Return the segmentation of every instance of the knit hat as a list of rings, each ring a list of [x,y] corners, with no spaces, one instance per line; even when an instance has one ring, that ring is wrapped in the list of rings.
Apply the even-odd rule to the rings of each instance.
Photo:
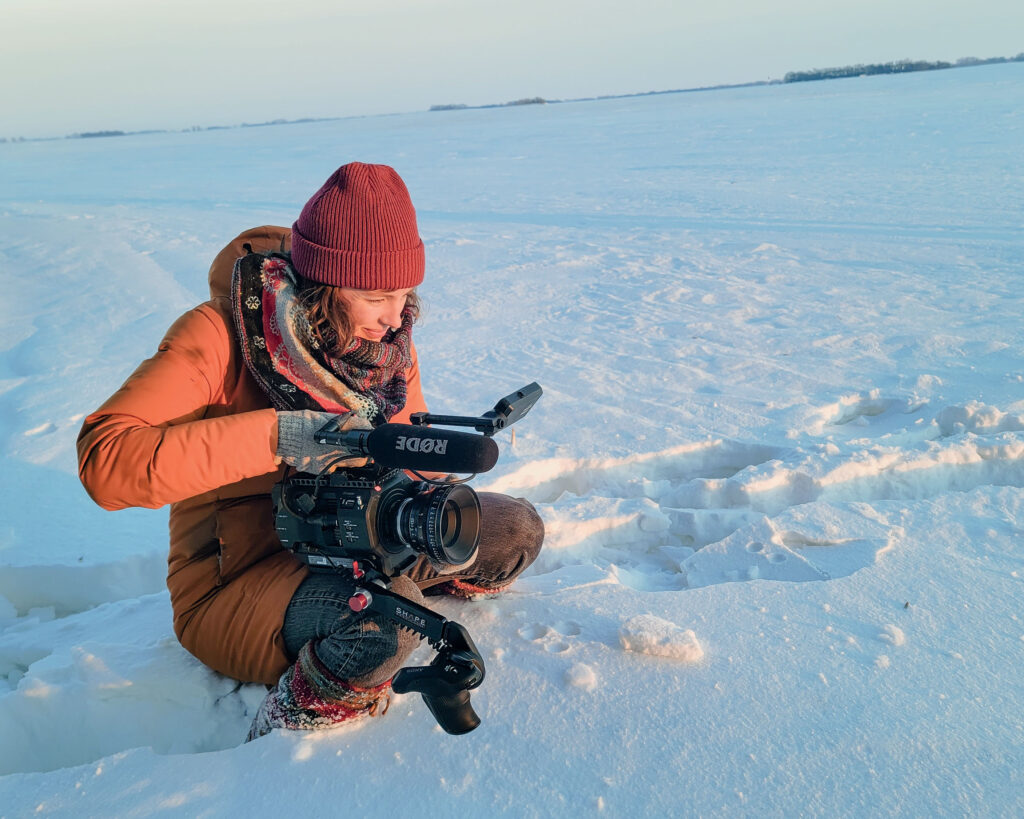
[[[418,234],[415,213],[407,188],[395,170],[388,166],[354,162],[340,167],[308,201],[292,228],[292,263],[299,275],[323,284],[371,290],[389,290],[415,287],[423,281],[425,268],[424,247]]]

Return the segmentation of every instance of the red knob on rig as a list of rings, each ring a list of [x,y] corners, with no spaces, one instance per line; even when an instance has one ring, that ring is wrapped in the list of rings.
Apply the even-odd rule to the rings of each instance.
[[[369,593],[363,592],[358,592],[348,599],[348,603],[352,611],[357,612],[363,611],[365,609],[370,605],[372,598]]]

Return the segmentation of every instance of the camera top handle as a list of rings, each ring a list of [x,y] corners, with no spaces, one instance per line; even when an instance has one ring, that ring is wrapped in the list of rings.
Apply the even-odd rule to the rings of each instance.
[[[429,666],[403,668],[393,677],[392,688],[398,694],[418,691],[437,722],[448,734],[458,735],[467,733],[480,725],[480,718],[472,708],[469,691],[481,685],[485,672],[483,660],[467,630],[460,624],[450,621],[433,611],[391,591],[378,583],[367,583],[357,587],[349,605],[354,609],[374,612],[426,637],[438,654]]]
[[[497,432],[511,425],[526,415],[543,393],[541,386],[535,381],[498,401],[493,409],[478,417],[452,416],[418,412],[411,415],[411,425],[420,426],[433,424],[445,426],[461,426],[472,427],[477,431],[487,436],[492,436]]]

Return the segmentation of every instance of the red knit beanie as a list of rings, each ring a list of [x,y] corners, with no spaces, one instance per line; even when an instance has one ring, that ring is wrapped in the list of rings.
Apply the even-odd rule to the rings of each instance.
[[[414,208],[405,185],[395,170],[388,166],[354,162],[340,167],[308,201],[292,228],[292,259],[295,270],[302,276],[323,284],[371,290],[389,290],[415,287],[423,281],[425,268],[424,247],[418,233]]]

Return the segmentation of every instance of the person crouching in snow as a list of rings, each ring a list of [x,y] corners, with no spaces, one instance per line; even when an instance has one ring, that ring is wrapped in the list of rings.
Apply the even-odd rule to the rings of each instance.
[[[343,429],[362,429],[385,422],[409,423],[412,412],[426,412],[412,328],[419,307],[415,289],[424,279],[424,250],[409,194],[399,175],[389,166],[354,163],[341,166],[309,200],[291,229],[264,226],[241,234],[219,254],[210,271],[211,299],[175,321],[152,358],[144,361],[117,392],[85,420],[78,439],[79,475],[90,496],[104,509],[171,506],[168,578],[176,635],[184,647],[210,668],[241,681],[272,685],[254,720],[249,740],[278,727],[313,730],[386,709],[391,679],[418,643],[418,636],[380,616],[353,612],[348,605],[354,581],[339,574],[313,574],[280,544],[274,525],[270,489],[291,471],[317,472],[328,466],[359,466],[364,459],[337,461],[350,453],[315,443],[312,434],[331,418],[344,413]],[[423,556],[392,583],[392,591],[420,603],[425,592],[470,596],[498,591],[510,584],[537,556],[543,539],[543,523],[528,501],[481,492],[481,531],[476,561],[444,575]]]

